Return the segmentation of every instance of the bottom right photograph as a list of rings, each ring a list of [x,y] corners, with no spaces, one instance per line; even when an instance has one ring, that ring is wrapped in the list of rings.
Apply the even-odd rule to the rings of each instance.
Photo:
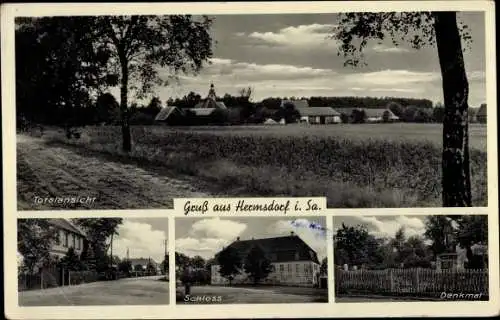
[[[354,216],[333,216],[334,279],[335,303],[364,302],[418,301],[489,301],[488,284],[488,215],[460,215]]]

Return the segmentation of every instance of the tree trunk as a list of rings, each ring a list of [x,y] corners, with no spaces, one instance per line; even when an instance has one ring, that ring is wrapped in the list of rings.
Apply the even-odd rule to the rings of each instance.
[[[128,66],[125,56],[121,60],[121,65],[122,73],[120,93],[121,95],[120,107],[122,135],[122,150],[126,152],[131,152],[131,136],[128,115],[128,76],[129,78],[128,70]]]
[[[468,97],[469,87],[466,75],[459,31],[457,25],[456,12],[438,12],[434,14],[436,38],[439,60],[441,69],[444,101],[445,106],[443,124],[442,182],[442,199],[444,207],[472,207],[469,160],[468,131]]]

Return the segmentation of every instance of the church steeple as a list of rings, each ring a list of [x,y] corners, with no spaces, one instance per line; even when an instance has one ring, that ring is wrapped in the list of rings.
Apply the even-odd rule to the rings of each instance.
[[[207,98],[207,99],[211,99],[216,100],[216,94],[215,90],[214,85],[215,84],[211,83]]]

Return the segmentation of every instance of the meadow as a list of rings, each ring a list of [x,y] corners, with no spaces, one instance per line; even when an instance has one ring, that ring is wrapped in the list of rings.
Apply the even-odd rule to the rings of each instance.
[[[119,127],[85,127],[79,140],[68,140],[61,134],[49,135],[49,139],[121,157],[133,158],[165,166],[181,174],[193,176],[211,187],[214,194],[229,196],[326,196],[329,207],[344,208],[383,207],[441,207],[441,125],[435,124],[394,124],[332,125],[317,125],[197,127],[174,128],[163,126],[132,126],[133,150],[128,156],[121,152],[121,132]],[[472,195],[474,206],[486,206],[487,201],[486,130],[485,125],[471,125],[470,134]]]

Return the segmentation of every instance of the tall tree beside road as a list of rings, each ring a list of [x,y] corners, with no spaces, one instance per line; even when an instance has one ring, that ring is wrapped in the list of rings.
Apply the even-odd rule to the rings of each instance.
[[[369,39],[375,39],[382,41],[389,37],[395,46],[402,42],[406,42],[415,49],[419,49],[426,45],[436,45],[441,70],[444,101],[442,171],[442,201],[444,207],[467,207],[472,206],[470,176],[468,129],[468,101],[469,87],[464,62],[462,47],[462,39],[467,45],[472,40],[467,26],[457,22],[456,12],[448,11],[444,12],[378,12],[342,13],[338,26],[333,32],[332,37],[340,42],[338,54],[345,58],[345,65],[358,66],[363,60],[363,50],[366,46]]]
[[[196,73],[203,67],[203,62],[212,56],[212,40],[209,32],[212,22],[207,16],[194,18],[189,15],[155,16],[113,16],[97,17],[95,25],[100,47],[111,52],[110,67],[119,75],[122,140],[122,149],[127,152],[131,150],[131,136],[128,118],[128,98],[130,89],[135,90],[139,98],[151,92],[155,85],[167,85],[168,81],[161,79],[159,69],[160,67],[171,75],[175,75],[179,73]]]
[[[97,266],[98,269],[107,268],[111,262],[107,255],[109,249],[112,245],[111,241],[108,244],[108,239],[111,239],[113,235],[118,235],[118,229],[124,220],[121,218],[77,218],[72,221],[84,230],[87,236],[88,241],[90,242],[92,251],[95,257]]]

